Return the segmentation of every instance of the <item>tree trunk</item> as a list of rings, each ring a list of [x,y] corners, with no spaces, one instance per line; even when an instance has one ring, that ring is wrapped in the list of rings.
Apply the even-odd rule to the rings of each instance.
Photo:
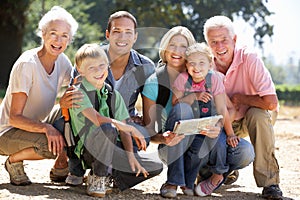
[[[0,70],[0,88],[2,89],[7,87],[9,78],[9,75],[12,67],[17,58],[19,57],[21,52],[22,46],[23,31],[18,31],[12,27],[6,27],[6,31],[1,26],[2,31],[0,31],[0,61],[1,65]]]
[[[24,28],[26,19],[25,12],[30,4],[29,0],[16,1],[10,0],[1,0],[0,5],[0,48],[0,89],[4,89],[8,86],[9,75],[12,67],[17,58],[19,57],[22,50],[22,41],[24,32]]]

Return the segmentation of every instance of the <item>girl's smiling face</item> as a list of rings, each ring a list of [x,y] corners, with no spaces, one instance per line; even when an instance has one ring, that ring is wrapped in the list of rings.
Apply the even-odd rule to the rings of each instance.
[[[96,58],[85,58],[78,70],[81,75],[81,76],[85,77],[88,82],[92,84],[95,88],[100,89],[103,87],[105,79],[107,78],[108,74],[108,64],[105,60],[100,57]]]
[[[203,53],[197,52],[191,54],[187,57],[187,61],[186,65],[188,73],[192,76],[193,81],[197,83],[205,79],[206,76],[211,68],[211,63],[208,57],[208,56]]]

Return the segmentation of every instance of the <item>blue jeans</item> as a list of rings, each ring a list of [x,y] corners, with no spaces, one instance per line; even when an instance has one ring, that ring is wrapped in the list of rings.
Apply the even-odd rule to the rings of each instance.
[[[228,171],[229,167],[226,163],[226,137],[220,137],[212,139],[205,136],[198,134],[200,135],[195,135],[187,136],[178,144],[174,146],[159,145],[159,153],[161,160],[168,165],[167,178],[167,183],[174,185],[182,186],[186,186],[192,189],[194,186],[194,182],[198,173],[200,165],[201,159],[207,157],[212,169],[214,173],[222,174]],[[181,120],[190,119],[194,118],[194,115],[191,106],[185,103],[179,103],[174,106],[171,111],[168,118],[166,126],[166,130],[172,130],[176,121]],[[221,135],[226,135],[223,131]]]
[[[228,172],[224,173],[224,177],[225,177],[230,174],[233,170],[237,170],[242,169],[246,167],[254,161],[254,159],[255,155],[253,146],[246,140],[242,138],[240,138],[240,140],[236,148],[227,145],[227,163],[229,166],[229,168]],[[212,175],[212,171],[210,171],[210,168],[208,164],[209,163],[209,159],[210,158],[206,157],[202,159],[201,160],[199,166],[199,174],[202,180],[204,180],[208,178]],[[225,137],[226,139],[226,134]]]
[[[136,158],[139,162],[149,173],[146,179],[141,173],[137,178],[135,171],[133,173],[129,165],[127,156],[125,151],[121,142],[118,141],[111,153],[113,153],[112,163],[113,171],[113,176],[119,189],[122,191],[126,189],[130,188],[141,182],[160,174],[163,169],[163,165],[155,153],[150,154],[145,152],[139,152],[136,144],[133,139],[133,149]],[[84,176],[85,172],[82,166],[80,158],[75,159],[69,158],[69,170],[72,175],[75,175],[80,177]],[[128,123],[134,126],[143,134],[148,145],[150,141],[150,138],[146,129],[145,128],[134,123]]]

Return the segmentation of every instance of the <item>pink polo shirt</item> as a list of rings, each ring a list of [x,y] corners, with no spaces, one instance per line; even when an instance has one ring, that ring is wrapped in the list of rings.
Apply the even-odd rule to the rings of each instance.
[[[263,62],[256,53],[252,52],[246,47],[238,48],[236,46],[234,53],[234,57],[233,61],[226,74],[224,78],[224,84],[226,93],[230,98],[234,94],[238,93],[242,94],[251,95],[257,95],[261,96],[277,94],[276,93],[275,87],[270,74],[266,67],[265,67]],[[239,110],[236,116],[235,120],[243,118],[245,114],[249,107],[250,106],[243,105]]]

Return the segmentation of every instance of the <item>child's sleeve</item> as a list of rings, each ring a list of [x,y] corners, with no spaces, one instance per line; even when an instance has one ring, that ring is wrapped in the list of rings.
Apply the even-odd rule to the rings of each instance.
[[[185,72],[181,73],[180,73],[177,77],[173,84],[173,88],[177,89],[179,91],[184,92],[185,90],[185,85],[188,78],[188,74]]]

